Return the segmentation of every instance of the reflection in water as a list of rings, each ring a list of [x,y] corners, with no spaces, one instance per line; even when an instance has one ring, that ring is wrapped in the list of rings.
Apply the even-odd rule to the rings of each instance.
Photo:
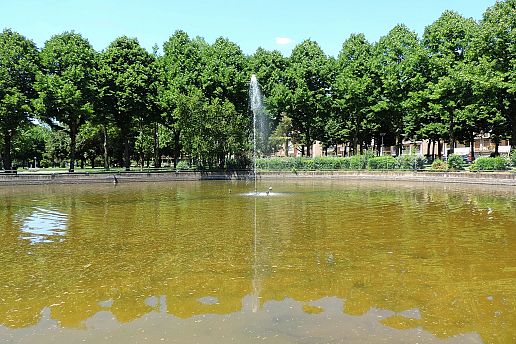
[[[104,186],[62,186],[0,191],[0,325],[0,336],[21,343],[27,329],[50,342],[76,342],[86,338],[98,342],[148,341],[189,342],[231,342],[311,343],[328,342],[375,342],[380,338],[387,342],[437,342],[442,339],[461,342],[510,343],[516,341],[516,197],[513,191],[471,190],[459,187],[424,187],[420,185],[323,182],[273,184],[274,192],[287,193],[285,197],[241,197],[248,190],[244,184],[231,183],[232,194],[228,194],[228,182],[209,182],[144,185],[120,185],[115,189]],[[23,239],[24,221],[17,220],[39,211],[36,207],[67,215],[66,229],[50,236],[66,240],[37,245]],[[41,205],[27,201],[29,194],[38,193]]]
[[[34,207],[34,211],[23,221],[20,238],[29,240],[32,244],[39,243],[46,243],[62,241],[65,234],[67,219],[67,215],[59,212],[36,207]]]

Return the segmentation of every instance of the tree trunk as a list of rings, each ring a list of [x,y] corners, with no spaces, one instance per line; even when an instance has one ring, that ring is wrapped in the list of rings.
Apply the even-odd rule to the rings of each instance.
[[[4,141],[2,158],[4,171],[5,170],[12,170],[11,151],[11,139],[12,135],[13,134],[8,131],[4,131]]]
[[[509,105],[510,116],[512,124],[512,128],[511,145],[511,149],[516,149],[516,104],[512,103],[511,103],[510,107]]]
[[[438,141],[438,159],[442,159],[442,143],[440,139]]]
[[[495,153],[494,151],[495,156],[499,156],[499,151],[500,137],[497,135],[494,136],[495,148]]]
[[[288,146],[289,142],[288,136],[285,140],[284,148],[285,152],[285,157],[286,157],[290,156],[288,155],[289,153],[288,151],[289,145]]]
[[[94,169],[95,167],[95,157],[92,157],[91,160],[91,168]]]
[[[180,143],[180,130],[176,130],[178,131],[174,132],[174,169],[176,168],[180,154],[181,150]]]
[[[432,143],[432,140],[429,139],[427,147],[427,151],[426,154],[427,158],[430,158],[430,147]]]
[[[141,170],[143,170],[145,166],[144,167],[145,161],[144,142],[143,124],[140,120],[140,138],[141,142],[139,156]]]
[[[109,168],[108,146],[108,138],[107,129],[105,125],[102,125],[103,133],[103,139],[104,137],[103,144],[103,153],[104,165],[104,169],[108,170]]]
[[[159,146],[158,127],[158,123],[155,123],[154,128],[154,153],[154,167],[157,168],[161,167],[161,162],[159,150]]]
[[[70,145],[70,159],[69,172],[74,172],[75,163],[76,147],[76,142],[77,128],[75,124],[70,125],[70,140],[71,138]]]
[[[124,163],[125,171],[130,171],[130,167],[131,161],[130,163],[129,139],[127,131],[124,130],[122,133],[124,142]]]
[[[474,139],[474,135],[471,135],[470,140],[470,155],[469,159],[471,163],[472,162],[475,160],[475,154]]]
[[[449,151],[451,155],[452,154],[454,153],[455,144],[454,125],[454,121],[453,114],[450,114],[449,133],[450,143],[450,147]]]

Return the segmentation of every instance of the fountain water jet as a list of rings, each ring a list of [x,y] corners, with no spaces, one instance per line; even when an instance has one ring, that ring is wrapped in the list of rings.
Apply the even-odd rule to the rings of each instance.
[[[257,173],[256,162],[259,146],[263,146],[265,139],[267,126],[266,125],[266,118],[263,103],[263,96],[256,76],[254,73],[251,77],[249,91],[249,106],[253,116],[253,164],[254,186],[254,192],[257,193]]]

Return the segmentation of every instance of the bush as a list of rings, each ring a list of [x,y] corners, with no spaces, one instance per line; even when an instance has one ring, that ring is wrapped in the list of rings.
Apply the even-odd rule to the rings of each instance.
[[[463,158],[459,155],[451,154],[453,155],[449,155],[447,160],[448,166],[449,169],[458,171],[459,170],[463,170],[464,168],[464,163]]]
[[[302,169],[305,170],[314,170],[314,160],[309,158],[305,158],[303,159],[302,160]]]
[[[442,160],[440,159],[435,159],[432,164],[431,167],[432,170],[441,171],[446,171],[448,168],[448,164]]]
[[[225,165],[226,170],[234,171],[237,170],[244,170],[248,168],[251,168],[253,164],[251,160],[249,158],[245,157],[242,157],[238,158],[231,158],[226,160]]]
[[[422,169],[424,165],[424,160],[422,156],[418,155],[401,155],[396,158],[397,164],[399,169],[406,170],[415,170]]]
[[[501,157],[478,157],[470,167],[470,171],[487,171],[506,170],[508,166],[508,162],[505,158]]]
[[[49,168],[51,166],[51,162],[49,160],[45,159],[41,159],[38,164],[40,166],[38,167],[45,168]]]
[[[516,149],[513,149],[510,155],[510,161],[512,166],[515,167],[516,167]]]
[[[257,159],[257,168],[263,170],[279,171],[306,170],[331,170],[356,169],[362,169],[366,167],[365,162],[365,157],[317,157],[313,158],[301,157],[284,157],[262,158]],[[355,166],[357,167],[351,167],[351,165]]]
[[[313,157],[314,167],[317,170],[337,170],[345,168],[346,164],[346,158],[340,157],[315,157],[314,159]]]
[[[366,169],[367,165],[367,161],[368,159],[366,155],[354,155],[356,156],[349,157],[349,169],[356,170]]]
[[[378,156],[380,157],[375,157],[369,158],[367,163],[368,169],[373,170],[379,170],[396,169],[398,165],[397,161],[394,157],[390,156]]]
[[[182,160],[177,163],[176,168],[177,171],[186,171],[191,169],[188,162],[183,160]]]

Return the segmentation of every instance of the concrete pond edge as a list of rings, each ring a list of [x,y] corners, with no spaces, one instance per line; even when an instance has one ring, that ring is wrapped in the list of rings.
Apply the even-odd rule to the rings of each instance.
[[[222,180],[244,180],[253,178],[253,174],[247,171],[223,172],[208,172],[173,171],[169,172],[119,172],[85,173],[81,172],[71,173],[34,173],[0,174],[0,186],[25,185],[73,184],[108,183],[148,182],[179,181]],[[306,179],[364,180],[391,181],[404,181],[473,184],[496,185],[516,186],[516,173],[512,172],[437,172],[415,171],[313,171],[279,172],[258,172],[257,177],[261,180]]]

